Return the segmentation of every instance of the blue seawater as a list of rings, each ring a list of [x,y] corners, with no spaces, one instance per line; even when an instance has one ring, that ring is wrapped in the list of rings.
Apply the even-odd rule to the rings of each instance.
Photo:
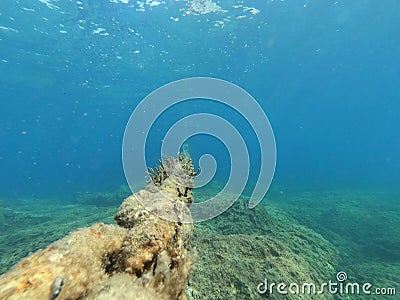
[[[397,1],[387,1],[379,5],[372,1],[360,3],[352,1],[263,1],[248,1],[242,5],[257,8],[261,13],[254,14],[241,8],[233,8],[235,0],[219,4],[229,12],[194,15],[184,15],[188,4],[184,1],[167,1],[159,5],[126,4],[120,1],[5,1],[0,3],[1,115],[1,190],[3,196],[21,196],[69,193],[76,190],[113,186],[124,181],[121,165],[121,146],[124,127],[135,106],[151,91],[174,80],[195,76],[209,76],[228,80],[243,87],[257,99],[269,118],[276,136],[278,160],[275,180],[301,187],[397,187],[400,175],[399,143],[399,56],[400,44],[398,36],[400,7]],[[197,145],[195,153],[206,150]]]
[[[104,192],[126,184],[122,164],[121,151],[125,127],[131,114],[143,98],[157,88],[175,80],[191,77],[210,77],[223,79],[242,87],[254,97],[267,115],[275,135],[277,154],[276,170],[269,196],[279,198],[290,192],[359,190],[367,195],[372,190],[399,195],[400,169],[400,4],[398,0],[371,1],[332,0],[266,1],[245,0],[207,1],[167,0],[163,1],[93,0],[1,0],[0,8],[0,198],[9,204],[18,199],[55,199],[68,202],[75,193],[87,191]],[[243,117],[225,106],[199,99],[195,102],[172,107],[159,117],[147,141],[146,160],[153,168],[159,158],[163,136],[174,123],[192,113],[211,112],[229,120],[243,136],[249,148],[251,166],[249,182],[244,193],[250,193],[260,169],[260,150],[255,133]],[[211,153],[218,163],[215,181],[223,182],[229,179],[229,151],[219,139],[200,134],[187,140],[196,166],[201,155]],[[400,235],[398,226],[390,243],[368,246],[365,255],[390,253],[397,262],[400,258]],[[357,202],[363,211],[373,204],[381,211],[388,209],[398,215],[398,198],[385,195],[376,200]],[[299,220],[307,219],[308,225],[316,229],[323,227],[312,215],[302,216],[293,212]],[[295,202],[300,208],[313,207],[319,202],[315,200],[308,202],[303,198]],[[387,219],[378,235],[399,220]],[[349,219],[351,229],[360,226]],[[335,205],[334,201],[321,206]]]

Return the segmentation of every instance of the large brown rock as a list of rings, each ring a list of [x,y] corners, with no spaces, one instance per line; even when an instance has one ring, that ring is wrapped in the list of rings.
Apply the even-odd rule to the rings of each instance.
[[[189,246],[194,224],[182,222],[183,218],[187,221],[191,219],[187,204],[193,202],[192,194],[193,180],[181,166],[182,156],[177,159],[168,158],[168,165],[175,178],[185,174],[183,182],[165,178],[156,186],[150,182],[148,187],[129,197],[124,201],[115,217],[118,225],[105,225],[101,223],[77,231],[24,259],[8,272],[0,276],[0,299],[144,299],[186,299],[185,289],[196,251]],[[161,218],[153,212],[157,212],[169,218]],[[186,187],[181,185],[182,182],[189,183]]]

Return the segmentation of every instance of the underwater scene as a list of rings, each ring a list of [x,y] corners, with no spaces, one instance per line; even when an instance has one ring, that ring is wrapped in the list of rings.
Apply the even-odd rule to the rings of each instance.
[[[1,0],[0,8],[0,299],[400,299],[400,2],[396,0],[371,1],[323,0]]]

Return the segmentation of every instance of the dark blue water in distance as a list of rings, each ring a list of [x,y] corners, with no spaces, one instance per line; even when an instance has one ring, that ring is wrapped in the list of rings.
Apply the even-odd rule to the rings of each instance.
[[[0,62],[1,78],[0,141],[0,189],[3,197],[50,196],[68,195],[76,191],[110,188],[125,183],[121,160],[121,144],[125,126],[130,114],[143,97],[156,88],[171,81],[193,76],[209,76],[224,79],[239,85],[253,95],[266,112],[275,133],[278,159],[274,182],[290,187],[314,189],[328,187],[397,188],[400,177],[400,141],[398,137],[400,114],[400,45],[399,32],[400,4],[396,1],[339,1],[245,1],[244,5],[261,11],[255,14],[232,8],[236,1],[223,1],[219,5],[229,11],[223,14],[214,13],[182,16],[182,11],[188,7],[185,1],[171,1],[158,5],[144,5],[144,12],[137,5],[114,1],[23,1],[3,0],[0,4]],[[191,150],[194,157],[212,151],[212,143],[198,142]],[[164,119],[161,128],[171,126],[180,116],[176,113]],[[246,123],[234,115],[238,123],[238,130],[246,130]],[[255,150],[251,158],[257,168],[258,155]],[[156,161],[158,152],[149,149],[153,157],[146,159]],[[253,136],[249,133],[247,142],[256,144]],[[224,116],[224,108],[211,108]],[[223,150],[213,154],[224,160]],[[195,108],[188,107],[180,112],[195,112]],[[155,134],[154,147],[158,147],[160,142]],[[224,27],[215,25],[222,19]],[[257,176],[257,169],[250,174]],[[199,111],[208,111],[203,106]]]

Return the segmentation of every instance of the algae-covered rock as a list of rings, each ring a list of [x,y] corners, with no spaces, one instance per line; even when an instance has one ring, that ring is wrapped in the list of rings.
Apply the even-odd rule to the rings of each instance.
[[[271,299],[282,299],[282,294],[260,294],[257,287],[265,281],[302,284],[308,282],[319,284],[332,278],[337,260],[336,250],[322,236],[301,225],[275,206],[260,205],[253,209],[248,209],[247,202],[239,200],[228,210],[217,218],[198,224],[194,235],[189,208],[193,200],[193,178],[197,173],[188,157],[180,155],[177,159],[169,158],[154,171],[147,187],[125,199],[114,218],[118,225],[97,224],[77,231],[26,258],[0,277],[0,299],[185,299],[230,299],[257,299],[267,297]],[[311,299],[298,295],[285,295],[286,299]],[[195,256],[197,256],[195,268],[192,272]],[[324,294],[317,299],[329,298]],[[198,248],[198,256],[192,245]],[[187,285],[191,273],[192,277]]]
[[[183,218],[187,221],[191,219],[187,204],[193,202],[191,190],[193,186],[193,179],[188,166],[181,167],[181,159],[168,158],[168,163],[171,173],[157,188],[150,182],[146,190],[141,190],[125,200],[115,218],[117,225],[96,224],[88,228],[81,229],[54,243],[44,250],[40,250],[26,258],[0,277],[0,299],[161,299],[186,299],[185,289],[195,256],[195,250],[191,248],[190,241],[193,229],[193,223],[182,223]],[[153,212],[167,214],[169,218],[161,218]],[[183,180],[174,181],[170,178],[176,178],[185,173]],[[151,208],[151,212],[142,205]],[[181,184],[189,183],[186,187]]]
[[[227,211],[213,220],[198,225],[191,243],[198,249],[198,259],[187,290],[190,299],[265,299],[310,299],[311,295],[291,294],[286,295],[278,294],[259,293],[258,287],[261,283],[261,290],[265,287],[265,279],[270,283],[296,283],[300,285],[304,283],[312,283],[317,286],[333,278],[338,258],[335,248],[320,235],[301,225],[283,211],[273,206],[260,205],[253,209],[248,209],[246,201],[239,200]],[[330,299],[326,293],[314,299]]]
[[[104,260],[109,254],[114,252],[121,248],[123,242],[127,235],[127,230],[121,227],[110,225],[105,225],[100,223],[88,228],[81,229],[74,232],[68,236],[52,244],[48,248],[41,250],[30,256],[24,259],[8,272],[4,274],[0,277],[0,299],[56,299],[55,290],[53,285],[56,281],[60,285],[61,291],[59,299],[78,299],[86,295],[88,291],[99,282],[105,279],[107,275],[102,268],[104,265]]]
[[[311,283],[320,284],[323,280],[318,274],[315,267],[311,265],[301,256],[292,252],[287,244],[268,236],[253,236],[241,234],[233,235],[213,235],[205,233],[199,233],[196,237],[196,243],[203,245],[198,250],[198,262],[192,276],[188,289],[189,299],[260,299],[268,295],[268,299],[282,299],[282,295],[277,294],[259,293],[258,286],[262,284],[260,290],[266,289],[264,285],[266,279],[270,283],[296,283],[300,285],[304,283]],[[285,299],[298,299],[299,295],[290,295],[285,295]],[[321,297],[318,299],[329,299],[329,297]]]

